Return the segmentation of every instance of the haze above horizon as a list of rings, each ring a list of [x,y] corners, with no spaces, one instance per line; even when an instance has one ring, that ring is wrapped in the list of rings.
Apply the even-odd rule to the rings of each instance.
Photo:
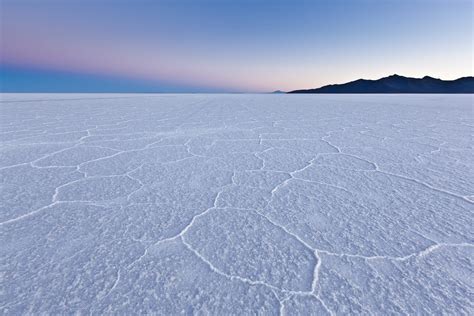
[[[424,0],[378,1],[362,0],[350,1],[216,1],[80,0],[0,0],[0,92],[258,92],[314,88],[333,83],[342,83],[360,78],[377,79],[395,73],[412,77],[430,76],[445,79],[454,79],[473,75],[473,5],[471,1]]]

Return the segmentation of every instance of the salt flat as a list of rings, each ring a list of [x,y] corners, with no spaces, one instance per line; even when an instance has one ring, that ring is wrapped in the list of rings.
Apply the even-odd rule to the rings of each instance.
[[[164,315],[185,314],[239,315],[412,314],[474,314],[474,250],[473,97],[468,95],[86,95],[3,94],[0,105],[1,125],[0,300],[0,314],[62,314],[66,313],[119,314],[155,313]]]

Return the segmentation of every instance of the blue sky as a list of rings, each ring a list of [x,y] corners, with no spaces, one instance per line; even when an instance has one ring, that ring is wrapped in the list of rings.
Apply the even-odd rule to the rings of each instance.
[[[374,79],[395,73],[417,77],[428,75],[445,79],[452,79],[473,74],[473,21],[472,0],[401,0],[263,1],[197,0],[193,1],[111,0],[1,0],[1,58],[0,63],[1,87],[2,91],[152,92],[255,92],[309,88],[361,78]]]

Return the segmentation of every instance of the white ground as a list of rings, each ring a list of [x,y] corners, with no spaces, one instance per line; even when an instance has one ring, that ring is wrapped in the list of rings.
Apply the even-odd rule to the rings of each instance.
[[[474,314],[473,145],[473,97],[433,95],[382,96],[228,95],[1,95],[1,128],[0,293],[1,314],[119,313],[200,314],[226,315],[263,314],[313,315],[336,314]]]

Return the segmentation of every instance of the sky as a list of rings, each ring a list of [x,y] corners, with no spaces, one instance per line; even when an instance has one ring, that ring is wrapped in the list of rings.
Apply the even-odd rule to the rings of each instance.
[[[342,83],[360,78],[376,79],[393,74],[415,77],[430,76],[445,79],[454,79],[473,75],[473,0],[314,0],[309,1],[217,0],[0,0],[0,91],[33,92],[263,92],[312,88],[333,83]]]

